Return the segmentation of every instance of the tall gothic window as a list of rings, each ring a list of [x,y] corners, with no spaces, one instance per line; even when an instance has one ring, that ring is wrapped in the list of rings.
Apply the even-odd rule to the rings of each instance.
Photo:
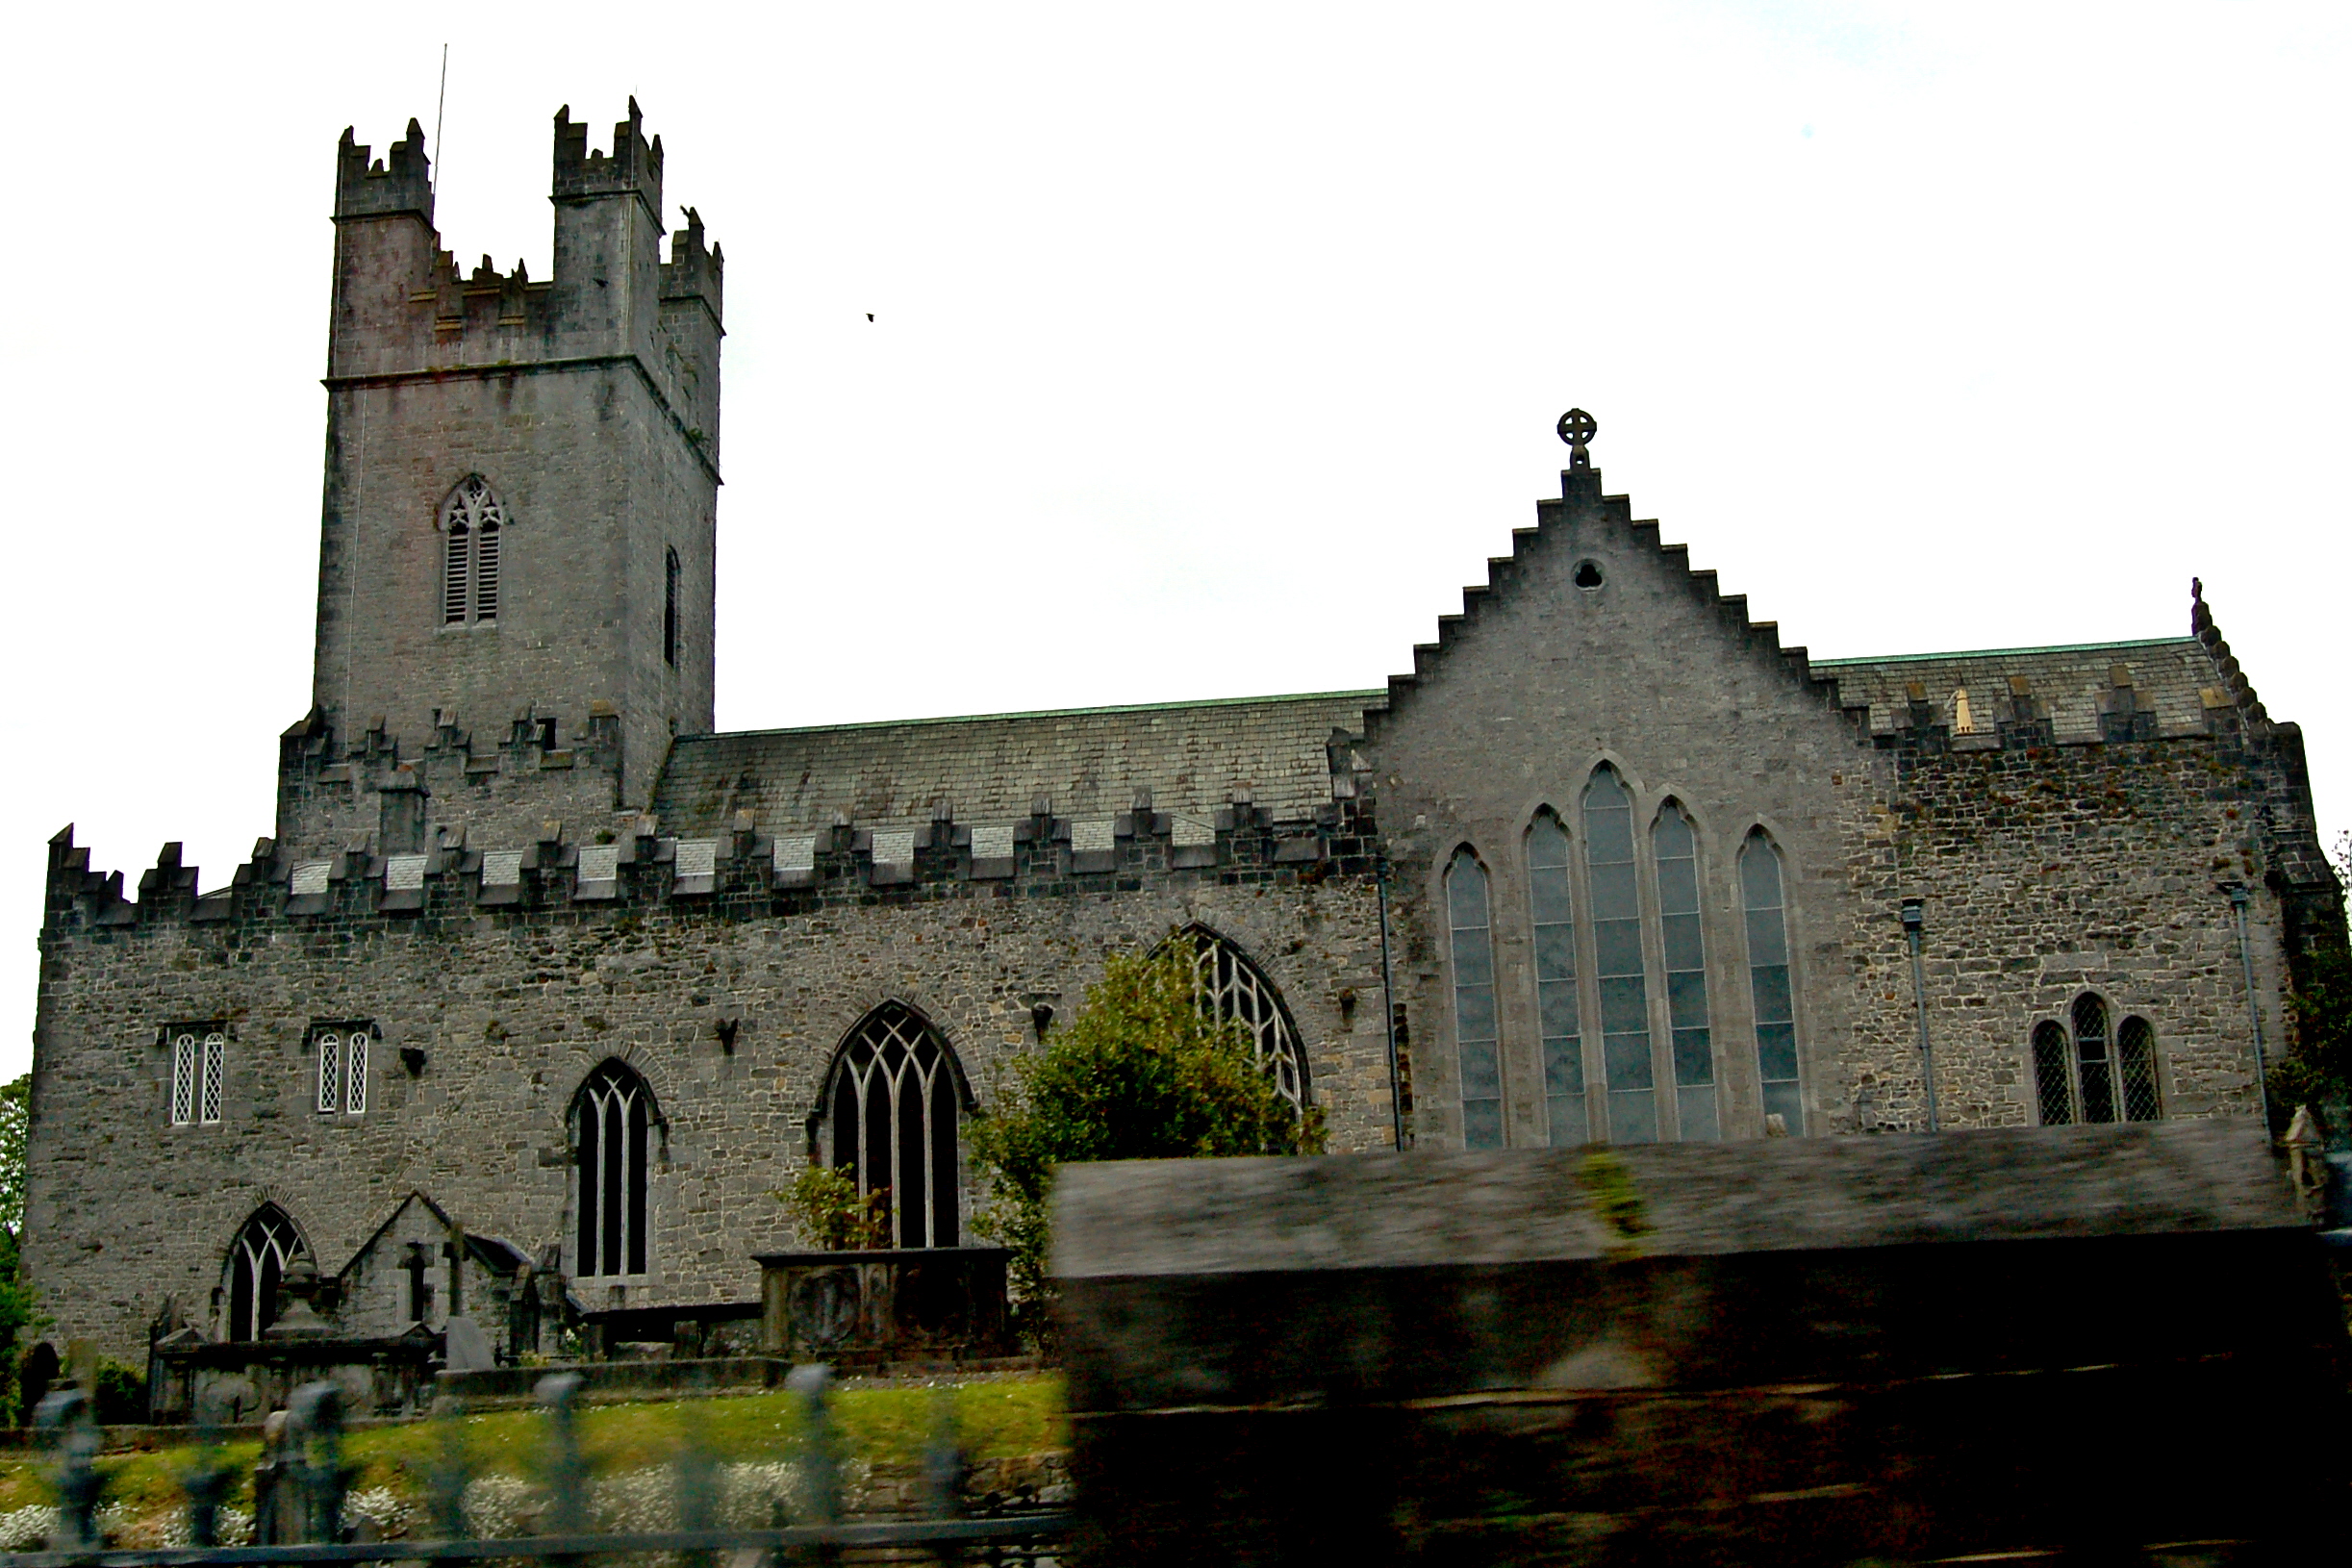
[[[1502,1148],[1504,1141],[1493,949],[1486,872],[1470,849],[1458,849],[1446,873],[1456,1043],[1466,1149]]]
[[[281,1284],[289,1264],[307,1250],[291,1219],[274,1203],[264,1205],[249,1218],[231,1246],[228,1269],[229,1299],[225,1336],[232,1341],[257,1340],[277,1317]]]
[[[332,1026],[319,1030],[316,1039],[316,1111],[321,1114],[364,1115],[367,1105],[369,1030],[364,1025],[349,1027]]]
[[[861,1196],[885,1192],[892,1245],[908,1248],[956,1246],[960,1240],[959,1076],[950,1050],[933,1026],[910,1007],[893,1000],[874,1009],[851,1032],[833,1061],[818,1127],[819,1147],[827,1164],[853,1176]]]
[[[1605,765],[1596,771],[1586,790],[1583,804],[1586,852],[1601,1014],[1608,1139],[1618,1143],[1654,1142],[1659,1134],[1635,864],[1631,800],[1615,771]]]
[[[1679,1134],[1682,1140],[1712,1140],[1720,1137],[1703,934],[1701,924],[1696,836],[1686,816],[1676,802],[1669,801],[1660,812],[1654,837]]]
[[[1803,1136],[1804,1126],[1783,876],[1779,853],[1760,829],[1750,835],[1739,859],[1758,1072],[1764,1114],[1779,1114],[1789,1136]]]
[[[649,1154],[655,1116],[649,1088],[639,1074],[621,1062],[608,1059],[592,1073],[575,1098],[572,1116],[576,1167],[576,1277],[590,1278],[642,1275],[647,1272],[647,1204]]]
[[[663,631],[663,646],[665,662],[673,667],[677,665],[680,635],[679,614],[680,560],[673,546],[666,550],[665,570],[665,602]]]
[[[226,1037],[221,1029],[178,1026],[168,1031],[172,1054],[172,1074],[168,1120],[175,1125],[215,1125],[221,1123]]]
[[[1569,838],[1557,820],[1547,813],[1537,818],[1527,838],[1538,1020],[1550,1142],[1555,1146],[1580,1145],[1590,1137],[1583,1071],[1575,956],[1575,931],[1570,886]]]
[[[1178,933],[1174,940],[1186,944],[1192,960],[1196,993],[1204,1013],[1218,1020],[1240,1020],[1250,1030],[1258,1065],[1271,1075],[1282,1097],[1300,1108],[1310,1102],[1305,1063],[1297,1031],[1279,993],[1271,980],[1231,942],[1205,926],[1195,924]]]
[[[463,479],[443,502],[441,520],[443,537],[443,612],[444,624],[493,622],[497,620],[500,589],[499,553],[506,518],[503,507],[479,474]]]
[[[2074,1002],[2064,1025],[2050,1020],[2036,1025],[2031,1042],[2040,1124],[2049,1125],[2158,1120],[2162,1116],[2152,1028],[2144,1019],[2128,1016],[2111,1038],[2107,1004],[2096,994],[2085,994]]]

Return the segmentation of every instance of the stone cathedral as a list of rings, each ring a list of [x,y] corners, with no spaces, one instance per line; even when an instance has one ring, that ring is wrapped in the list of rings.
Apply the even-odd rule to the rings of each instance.
[[[1196,960],[1202,1005],[1246,1021],[1284,1094],[1323,1110],[1335,1152],[1883,1132],[2259,1114],[2261,1052],[2287,1045],[2286,986],[2299,952],[2342,936],[2340,898],[2318,844],[2298,729],[2269,718],[2193,588],[2187,634],[2113,644],[1813,661],[1601,485],[1587,416],[1570,414],[1562,486],[1402,674],[1377,690],[733,733],[713,724],[722,257],[691,207],[665,248],[664,152],[632,107],[605,153],[563,112],[553,124],[553,276],[461,268],[443,246],[418,127],[377,161],[346,132],[338,154],[314,704],[282,737],[274,826],[244,864],[206,883],[170,844],[132,890],[61,833],[49,845],[30,1138],[26,1265],[57,1330],[134,1360],[159,1332],[227,1342],[258,1336],[298,1271],[341,1333],[392,1335],[468,1309],[512,1353],[557,1320],[637,1341],[740,1312],[758,1296],[753,1252],[792,1244],[774,1191],[814,1160],[883,1188],[899,1246],[954,1247],[972,1234],[968,1126],[1118,949],[1176,943]]]

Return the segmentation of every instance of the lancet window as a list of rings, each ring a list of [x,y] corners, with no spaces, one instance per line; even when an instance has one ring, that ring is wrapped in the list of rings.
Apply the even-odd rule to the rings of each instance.
[[[584,1278],[616,1277],[646,1274],[649,1160],[656,1116],[649,1088],[640,1074],[618,1060],[606,1060],[592,1073],[573,1100],[572,1134],[575,1156],[576,1277]]]
[[[500,590],[500,548],[507,518],[501,504],[479,474],[463,479],[443,502],[441,519],[443,538],[443,620],[445,625],[495,622],[498,616]]]
[[[1302,1107],[1310,1100],[1305,1062],[1297,1030],[1277,987],[1234,944],[1207,927],[1196,924],[1183,929],[1174,940],[1186,944],[1194,966],[1195,989],[1203,1012],[1218,1020],[1239,1020],[1249,1028],[1259,1066],[1271,1075],[1279,1093],[1295,1105]]]
[[[910,1248],[956,1246],[960,1240],[959,1071],[951,1050],[935,1027],[910,1007],[893,1000],[873,1010],[850,1032],[832,1063],[817,1127],[819,1152],[826,1164],[852,1176],[862,1198],[881,1193],[892,1246]]]
[[[1472,1149],[1501,1148],[1504,1141],[1493,946],[1487,872],[1473,852],[1465,847],[1455,853],[1446,874],[1456,1048],[1459,1074],[1465,1147]]]
[[[1580,1145],[1591,1137],[1585,1089],[1577,980],[1575,928],[1571,891],[1569,836],[1556,819],[1546,812],[1530,827],[1527,841],[1538,1023],[1550,1142],[1555,1146]]]
[[[1583,804],[1586,859],[1599,994],[1609,1141],[1620,1143],[1654,1142],[1658,1136],[1655,1071],[1635,863],[1631,798],[1614,771],[1606,766],[1596,771],[1586,790]]]
[[[1782,1117],[1784,1130],[1791,1136],[1804,1135],[1804,1124],[1783,873],[1779,852],[1759,829],[1748,838],[1739,861],[1758,1064],[1763,1113]]]
[[[328,1026],[317,1031],[316,1045],[316,1108],[320,1115],[363,1115],[367,1108],[369,1030],[365,1024],[351,1027]]]
[[[665,602],[663,631],[663,646],[665,662],[674,668],[677,664],[680,641],[680,586],[681,567],[677,551],[673,547],[666,549],[665,566]]]
[[[246,1341],[258,1339],[277,1317],[282,1283],[289,1265],[307,1251],[295,1225],[275,1203],[264,1205],[249,1218],[232,1244],[228,1265],[228,1314],[223,1332],[228,1340]]]
[[[2088,992],[2074,1001],[2064,1024],[2049,1020],[2036,1025],[2031,1041],[2039,1121],[2045,1125],[2158,1120],[2162,1115],[2152,1026],[2142,1017],[2128,1017],[2110,1034],[2110,1012],[2103,999]]]
[[[1720,1136],[1705,953],[1700,909],[1696,835],[1681,806],[1670,801],[1662,808],[1653,835],[1679,1133],[1683,1141],[1713,1140]]]

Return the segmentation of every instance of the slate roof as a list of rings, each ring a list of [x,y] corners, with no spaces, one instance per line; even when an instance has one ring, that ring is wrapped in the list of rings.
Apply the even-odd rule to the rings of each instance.
[[[2060,742],[2099,739],[2099,701],[2110,690],[2116,666],[2128,672],[2138,708],[2155,707],[2162,735],[2205,732],[2202,691],[2224,684],[2202,645],[2191,636],[2056,646],[1809,661],[1812,673],[1836,679],[1843,704],[1870,706],[1872,732],[1884,733],[1908,724],[1908,684],[1920,683],[1940,722],[1953,723],[1954,693],[1966,690],[1977,732],[1989,736],[2009,698],[2011,676],[2025,676]]]
[[[1106,818],[1133,809],[1138,789],[1149,789],[1155,811],[1210,820],[1246,785],[1253,804],[1279,822],[1309,818],[1331,798],[1327,745],[1334,729],[1362,733],[1365,709],[1386,698],[1378,690],[724,733],[675,741],[651,805],[665,832],[688,836],[723,833],[738,811],[751,811],[761,833],[819,831],[842,814],[861,828],[926,825],[944,801],[961,823],[1026,819],[1039,796],[1050,798],[1052,814],[1069,819]]]

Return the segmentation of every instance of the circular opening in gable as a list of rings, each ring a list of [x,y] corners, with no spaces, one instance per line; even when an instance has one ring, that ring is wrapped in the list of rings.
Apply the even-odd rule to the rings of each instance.
[[[1577,564],[1572,574],[1572,581],[1579,589],[1589,590],[1599,589],[1605,580],[1602,570],[1595,561],[1587,559]]]

